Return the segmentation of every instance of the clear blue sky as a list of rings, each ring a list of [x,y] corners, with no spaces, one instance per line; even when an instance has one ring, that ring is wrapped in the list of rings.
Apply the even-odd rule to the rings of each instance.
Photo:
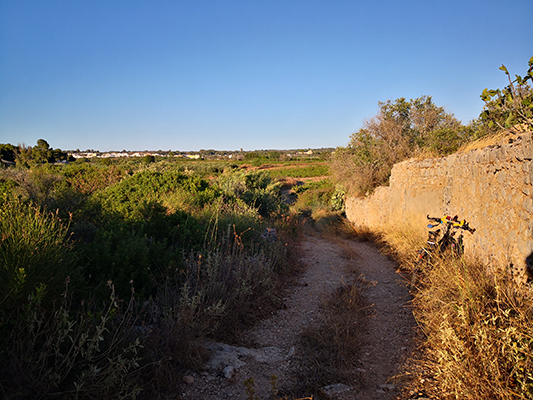
[[[449,0],[445,1],[377,0],[141,0],[0,0],[0,143],[35,145],[39,138],[46,139],[53,148],[109,150],[290,149],[346,146],[350,135],[378,111],[377,101],[431,95],[437,105],[444,107],[465,123],[478,116],[483,104],[479,96],[484,87],[500,88],[506,85],[505,75],[497,69],[504,63],[512,74],[524,74],[533,51],[533,0]]]

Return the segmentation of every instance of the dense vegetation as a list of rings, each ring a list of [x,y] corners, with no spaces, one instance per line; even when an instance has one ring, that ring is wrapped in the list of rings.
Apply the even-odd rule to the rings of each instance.
[[[356,195],[363,195],[376,187],[387,183],[393,165],[406,159],[422,155],[442,156],[455,152],[463,144],[471,141],[482,135],[479,126],[479,121],[475,121],[466,126],[462,125],[454,116],[435,104],[430,96],[423,96],[409,101],[404,98],[379,103],[380,110],[377,116],[365,122],[364,127],[353,134],[347,147],[337,149],[332,160],[332,171],[337,181],[341,182],[349,193]]]
[[[15,154],[17,166],[0,169],[0,227],[2,234],[0,246],[0,396],[4,398],[31,399],[59,396],[78,398],[150,398],[152,392],[164,392],[174,385],[185,370],[200,365],[204,354],[199,342],[206,337],[231,340],[233,331],[259,317],[258,310],[277,306],[282,277],[291,272],[291,243],[297,229],[281,198],[279,183],[266,171],[238,167],[228,162],[223,163],[128,160],[81,160],[61,165],[51,163],[49,159],[31,158],[37,154],[34,148],[22,164]],[[278,236],[266,238],[261,235],[267,227],[277,227]]]

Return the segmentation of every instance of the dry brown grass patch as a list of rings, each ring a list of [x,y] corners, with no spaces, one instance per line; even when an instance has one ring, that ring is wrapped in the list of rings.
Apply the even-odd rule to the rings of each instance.
[[[420,270],[418,289],[413,291],[414,313],[426,337],[422,353],[417,360],[411,360],[410,370],[414,377],[413,382],[424,382],[424,393],[439,393],[440,398],[481,400],[486,399],[533,399],[533,290],[528,286],[516,286],[503,271],[495,275],[489,275],[487,266],[475,261],[459,258],[433,257],[431,263]],[[416,251],[423,243],[423,235],[417,229],[406,227],[381,233],[383,251],[393,255],[403,270],[411,271],[416,264]]]
[[[426,277],[424,284],[415,299],[416,314],[422,322],[428,339],[429,354],[437,363],[437,378],[444,389],[452,393],[456,398],[469,399],[500,399],[533,398],[533,293],[529,287],[517,287],[503,275],[489,276],[484,265],[460,260],[447,260],[436,264]]]
[[[491,135],[485,136],[474,141],[466,144],[461,147],[458,151],[458,153],[466,153],[474,150],[486,148],[486,147],[500,144],[504,140],[517,136],[512,133],[508,131],[503,131],[503,130]]]

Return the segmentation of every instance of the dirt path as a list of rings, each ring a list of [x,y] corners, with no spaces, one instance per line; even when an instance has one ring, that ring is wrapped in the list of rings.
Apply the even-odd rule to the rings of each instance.
[[[213,356],[204,373],[187,377],[189,383],[180,388],[183,399],[249,399],[243,381],[253,378],[255,394],[260,399],[271,399],[272,390],[271,375],[277,376],[277,387],[283,396],[303,396],[293,390],[298,387],[303,362],[309,362],[300,346],[299,335],[305,330],[314,327],[319,322],[320,302],[342,285],[357,281],[368,282],[362,296],[371,311],[364,324],[364,334],[356,367],[357,377],[354,381],[330,387],[331,399],[352,399],[359,400],[392,399],[396,397],[396,387],[391,378],[398,374],[399,368],[412,349],[416,324],[407,305],[410,299],[409,292],[401,282],[401,278],[395,271],[396,265],[368,243],[343,240],[330,241],[314,236],[307,236],[302,243],[302,261],[307,267],[299,280],[299,284],[290,289],[284,300],[286,307],[242,334],[238,341],[242,347],[229,346],[221,343],[210,343]],[[331,385],[340,383],[332,380]]]

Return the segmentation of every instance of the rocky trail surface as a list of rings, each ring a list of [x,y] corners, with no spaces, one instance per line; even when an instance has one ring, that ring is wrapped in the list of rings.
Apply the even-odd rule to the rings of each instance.
[[[276,386],[281,397],[300,398],[309,395],[301,392],[302,371],[309,371],[309,361],[300,339],[302,333],[317,326],[321,320],[321,303],[343,285],[354,283],[366,286],[361,295],[368,311],[361,325],[362,332],[352,381],[332,380],[321,389],[319,396],[328,399],[378,400],[398,398],[397,377],[401,372],[401,366],[413,350],[416,325],[409,306],[410,296],[401,276],[396,272],[396,265],[369,243],[341,239],[329,240],[316,236],[306,236],[301,245],[302,262],[306,268],[298,279],[298,283],[287,291],[284,298],[285,307],[247,331],[243,332],[237,340],[238,346],[219,343],[205,344],[213,352],[204,372],[191,374],[183,379],[187,382],[180,388],[183,399],[272,399],[272,387],[271,376],[276,376]],[[244,382],[252,378],[254,394],[247,393]]]

